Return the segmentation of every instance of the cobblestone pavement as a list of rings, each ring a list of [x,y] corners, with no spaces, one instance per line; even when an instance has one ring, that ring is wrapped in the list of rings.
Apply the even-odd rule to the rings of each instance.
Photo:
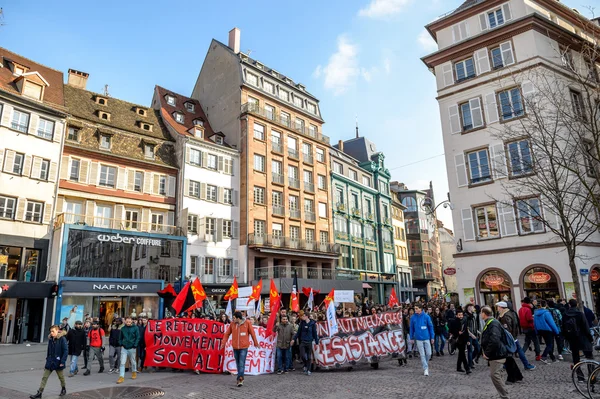
[[[322,399],[339,398],[433,398],[437,399],[472,398],[498,398],[491,382],[488,368],[483,359],[470,376],[455,372],[456,355],[440,357],[435,357],[430,364],[430,377],[423,376],[419,359],[409,359],[407,366],[399,367],[395,361],[382,362],[377,371],[365,365],[357,366],[353,371],[339,370],[316,372],[307,377],[300,370],[286,375],[247,376],[243,388],[236,388],[234,376],[203,374],[198,376],[188,372],[178,373],[167,371],[139,374],[137,380],[131,380],[128,372],[124,385],[130,385],[157,388],[166,391],[165,398],[215,399],[258,398],[273,397]],[[23,345],[13,346],[0,346],[0,399],[24,399],[36,391],[41,379],[46,347],[43,343],[27,347]],[[570,356],[565,356],[565,361],[547,365],[533,360],[532,351],[527,355],[538,368],[533,371],[523,371],[525,381],[508,386],[511,398],[528,398],[564,399],[581,397],[574,389],[570,377]],[[105,373],[97,374],[98,366],[96,362],[90,376],[79,375],[67,379],[68,394],[114,386],[118,375]],[[43,398],[56,398],[60,390],[58,378],[51,374]]]

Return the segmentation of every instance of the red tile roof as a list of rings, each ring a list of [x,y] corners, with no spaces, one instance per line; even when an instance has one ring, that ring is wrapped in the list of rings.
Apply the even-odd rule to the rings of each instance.
[[[15,85],[15,81],[18,77],[13,74],[10,62],[12,61],[29,69],[25,72],[38,72],[50,86],[45,87],[43,101],[46,105],[53,106],[59,106],[58,108],[64,108],[63,85],[63,73],[57,70],[44,66],[10,51],[4,48],[0,47],[0,77],[0,89],[19,95],[21,94]]]

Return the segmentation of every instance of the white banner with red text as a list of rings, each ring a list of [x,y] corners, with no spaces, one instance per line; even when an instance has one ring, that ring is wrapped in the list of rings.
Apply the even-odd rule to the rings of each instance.
[[[277,334],[273,334],[267,338],[266,334],[267,330],[262,327],[254,326],[255,333],[259,342],[259,347],[254,347],[250,337],[251,344],[248,350],[246,361],[246,367],[244,373],[247,375],[252,375],[269,374],[274,372],[275,365],[276,343]],[[227,341],[225,349],[223,370],[231,372],[233,374],[237,374],[237,369],[232,344],[231,336]]]

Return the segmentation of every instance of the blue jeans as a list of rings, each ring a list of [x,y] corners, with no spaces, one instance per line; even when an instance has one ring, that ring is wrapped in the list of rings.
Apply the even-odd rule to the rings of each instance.
[[[473,360],[474,354],[475,351],[476,353],[476,357],[480,356],[481,354],[481,348],[477,339],[469,338],[470,345],[467,348],[467,357],[469,365],[472,368],[474,364]]]
[[[431,345],[430,340],[415,340],[418,349],[422,364],[423,370],[428,370],[428,361],[431,356]]]
[[[73,374],[76,372],[74,371],[78,371],[78,367],[77,364],[79,355],[71,355],[71,362],[70,369],[70,373]]]
[[[288,368],[289,364],[288,358],[290,353],[288,348],[285,349],[281,348],[276,348],[276,370],[288,371],[289,367]]]
[[[517,348],[517,352],[519,356],[519,357],[523,364],[525,368],[529,368],[532,366],[531,365],[526,357],[522,347],[521,346],[519,341],[517,339],[515,342]]]
[[[287,364],[287,370],[292,370],[293,366],[293,356],[292,358],[293,350],[291,346],[287,351],[287,358],[286,356]]]
[[[436,353],[437,353],[444,350],[445,345],[446,341],[444,334],[437,334],[439,335],[435,335],[435,349]],[[439,345],[440,343],[441,340],[441,345]]]
[[[245,349],[235,349],[233,350],[234,354],[235,362],[236,360],[237,375],[238,381],[240,377],[243,378],[244,376],[245,366],[248,350],[247,348]]]
[[[129,356],[130,362],[130,367],[133,373],[137,373],[136,360],[136,348],[126,349],[123,347],[121,348],[120,363],[120,377],[124,377],[125,373],[125,365]]]

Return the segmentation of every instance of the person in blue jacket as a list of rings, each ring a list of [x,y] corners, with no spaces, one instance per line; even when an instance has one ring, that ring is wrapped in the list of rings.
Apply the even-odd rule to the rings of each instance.
[[[547,307],[547,302],[544,300],[540,300],[540,308],[534,312],[534,327],[537,333],[543,337],[546,346],[541,358],[542,362],[549,364],[547,358],[549,354],[551,361],[556,362],[556,358],[553,353],[555,336],[559,334],[560,332],[550,312]]]
[[[432,353],[432,346],[434,342],[434,330],[432,321],[429,315],[423,312],[420,305],[414,305],[415,314],[410,318],[410,335],[413,346],[415,341],[419,352],[425,376],[429,376],[428,363]]]
[[[61,331],[59,325],[54,325],[50,327],[50,334],[48,343],[47,354],[43,377],[39,389],[35,395],[30,395],[30,399],[41,399],[45,387],[50,374],[55,371],[60,381],[62,389],[59,396],[66,396],[66,386],[63,371],[67,362],[68,352],[68,346],[65,336],[67,331]]]

